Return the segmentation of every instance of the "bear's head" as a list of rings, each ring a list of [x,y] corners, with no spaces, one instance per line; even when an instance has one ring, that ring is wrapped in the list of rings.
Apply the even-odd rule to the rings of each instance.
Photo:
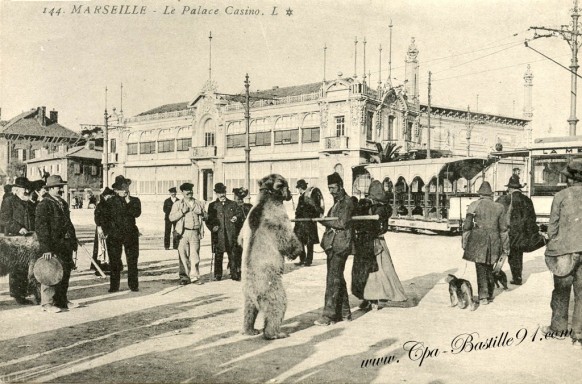
[[[276,201],[287,201],[291,200],[291,194],[287,180],[279,174],[271,174],[261,179],[258,183],[260,193],[262,197],[269,196],[273,197]]]

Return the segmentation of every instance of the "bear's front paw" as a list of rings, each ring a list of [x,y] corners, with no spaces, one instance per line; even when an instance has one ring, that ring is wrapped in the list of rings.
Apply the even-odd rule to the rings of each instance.
[[[264,336],[265,339],[269,340],[280,339],[288,337],[290,335],[284,332],[279,332],[274,334],[269,334],[265,333]]]
[[[260,334],[260,331],[256,329],[250,329],[248,330],[243,330],[241,333],[241,334],[249,336],[254,336]]]

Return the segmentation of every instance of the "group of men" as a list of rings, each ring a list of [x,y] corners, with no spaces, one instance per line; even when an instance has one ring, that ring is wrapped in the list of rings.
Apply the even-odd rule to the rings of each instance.
[[[168,251],[171,238],[173,247],[178,250],[179,262],[179,285],[186,285],[191,283],[199,285],[203,284],[201,279],[199,266],[200,260],[200,241],[204,235],[204,225],[211,231],[211,243],[214,260],[212,267],[214,279],[220,281],[223,276],[223,265],[224,253],[228,254],[228,267],[231,279],[237,281],[241,280],[241,270],[242,248],[238,245],[237,240],[245,219],[253,205],[244,202],[244,198],[248,195],[248,190],[244,188],[233,188],[235,201],[226,198],[227,187],[222,183],[215,184],[214,189],[217,199],[209,204],[206,211],[203,201],[195,199],[193,195],[193,183],[184,183],[179,188],[183,196],[181,200],[176,197],[177,189],[173,187],[169,189],[170,197],[164,201],[163,208],[165,219],[164,247]]]
[[[26,298],[31,293],[35,295],[37,304],[41,304],[43,310],[49,312],[60,312],[64,309],[76,308],[78,304],[69,301],[67,296],[70,274],[74,266],[73,254],[77,249],[77,240],[75,230],[71,222],[68,204],[62,197],[63,187],[66,183],[60,176],[54,175],[42,180],[31,182],[25,177],[17,177],[11,187],[11,192],[5,188],[5,193],[0,210],[0,221],[4,229],[4,236],[29,236],[36,231],[40,249],[37,257],[29,262],[28,266],[21,266],[21,270],[11,271],[9,278],[10,295],[21,305],[34,304]],[[46,260],[57,259],[62,268],[63,275],[61,279],[56,285],[47,285],[39,283],[34,276],[34,266],[41,258]]]

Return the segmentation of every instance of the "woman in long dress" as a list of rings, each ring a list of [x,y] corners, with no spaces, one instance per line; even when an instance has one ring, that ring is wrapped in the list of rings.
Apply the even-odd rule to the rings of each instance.
[[[375,180],[370,184],[368,197],[359,201],[356,215],[379,215],[379,220],[369,221],[354,221],[353,226],[356,232],[355,247],[356,248],[352,272],[352,293],[363,301],[359,307],[363,309],[380,309],[380,301],[407,301],[403,287],[395,270],[384,235],[387,230],[391,207],[386,204],[387,198],[379,181]]]

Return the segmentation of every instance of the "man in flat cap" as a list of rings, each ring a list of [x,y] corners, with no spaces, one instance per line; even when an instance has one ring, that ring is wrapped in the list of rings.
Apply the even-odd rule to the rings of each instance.
[[[0,211],[0,221],[3,225],[6,234],[24,236],[34,229],[34,215],[30,210],[28,204],[29,197],[28,192],[30,187],[30,183],[26,177],[17,177],[12,187],[12,194],[6,197],[2,203]],[[33,303],[26,298],[28,291],[28,268],[25,267],[14,271],[9,276],[9,284],[10,296],[14,298],[18,304],[24,305]]]
[[[163,204],[164,220],[165,224],[164,235],[164,249],[169,250],[170,245],[170,241],[172,234],[175,229],[175,223],[170,220],[169,216],[173,206],[175,202],[179,200],[176,196],[177,192],[176,187],[173,187],[168,190],[171,196],[165,200]],[[178,241],[175,237],[172,242],[173,249],[178,249]]]
[[[240,278],[237,272],[241,268],[236,263],[233,252],[237,245],[237,227],[244,218],[243,210],[233,201],[226,198],[226,186],[220,182],[215,184],[214,191],[217,195],[217,199],[208,205],[208,219],[206,223],[207,227],[212,231],[212,244],[215,255],[214,272],[216,280],[222,280],[223,264],[223,256],[225,252],[228,254],[231,279],[236,280]]]
[[[200,278],[200,272],[199,268],[200,258],[200,242],[204,235],[204,227],[203,222],[207,217],[203,202],[193,197],[193,184],[189,183],[184,183],[179,187],[184,199],[174,202],[170,213],[169,218],[175,225],[176,234],[179,239],[178,249],[179,261],[179,273],[180,285],[186,285],[192,283],[199,285],[203,284]]]
[[[547,233],[549,237],[545,253],[545,261],[553,276],[554,287],[551,297],[551,324],[541,328],[544,333],[570,334],[574,348],[582,350],[582,235],[582,206],[580,202],[582,198],[582,159],[573,159],[561,172],[568,180],[568,187],[556,193],[552,203]],[[571,328],[568,330],[569,320],[569,306],[572,290],[574,291],[574,306],[571,318]]]
[[[131,291],[139,291],[138,270],[139,246],[139,231],[136,225],[136,220],[141,214],[141,201],[136,197],[130,196],[129,187],[132,181],[119,174],[111,188],[115,191],[116,195],[108,200],[107,206],[109,220],[102,225],[103,230],[108,239],[107,243],[110,260],[111,275],[110,282],[110,293],[119,291],[121,271],[123,267],[122,258],[121,260],[122,249],[125,249],[126,258],[128,270],[128,285]]]
[[[337,220],[324,221],[320,222],[326,229],[321,241],[321,245],[327,256],[327,270],[325,300],[323,312],[320,318],[315,321],[315,325],[326,326],[342,320],[351,321],[351,314],[346,283],[344,276],[345,264],[348,256],[352,251],[352,228],[351,221],[354,210],[354,201],[345,193],[342,177],[335,172],[327,177],[329,191],[335,201],[326,217],[337,217]]]

